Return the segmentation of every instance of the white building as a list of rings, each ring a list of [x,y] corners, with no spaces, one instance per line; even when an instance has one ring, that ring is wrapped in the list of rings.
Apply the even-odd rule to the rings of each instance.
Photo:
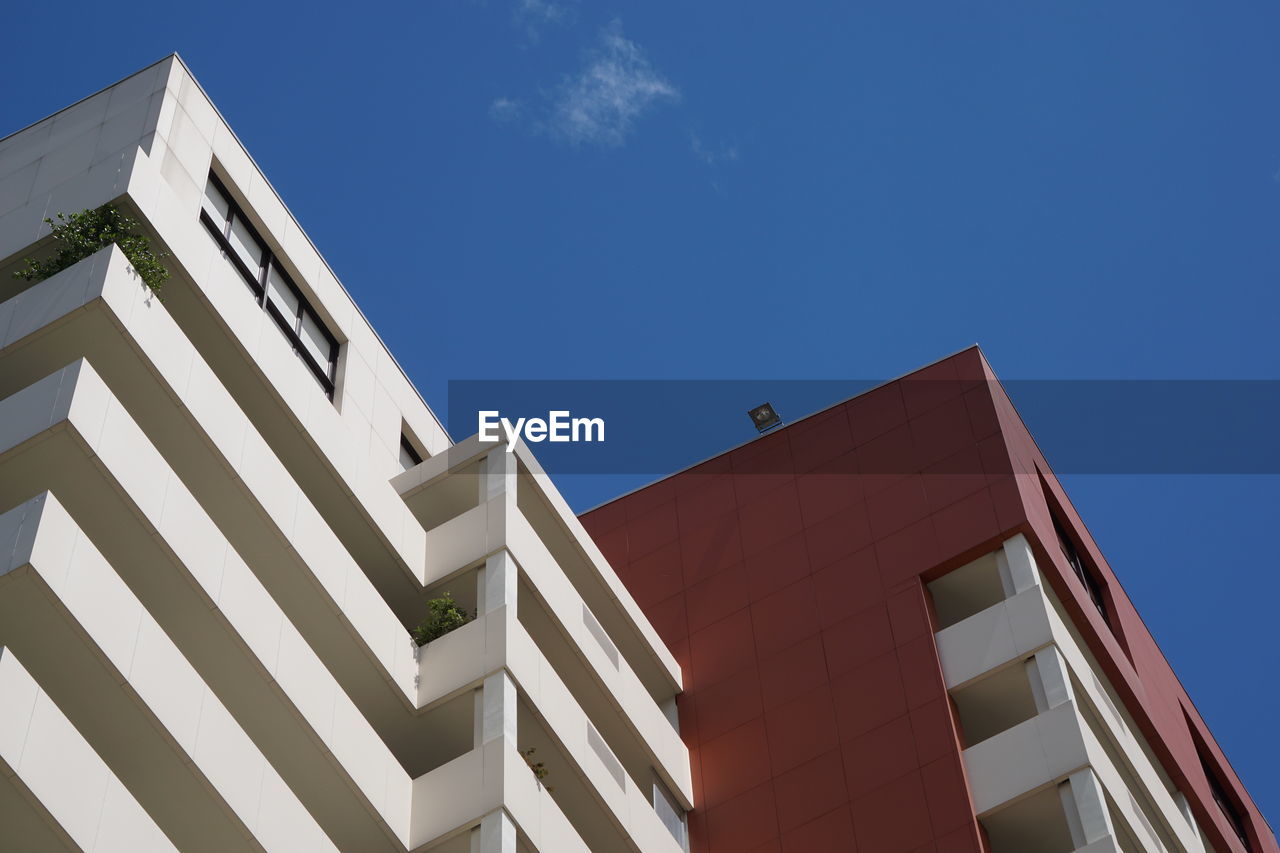
[[[0,849],[111,851],[497,851],[678,853],[684,845],[683,811],[693,806],[689,760],[672,711],[682,678],[677,664],[531,455],[468,439],[455,446],[179,58],[174,55],[0,142],[0,770]],[[50,250],[45,218],[109,204],[139,220],[172,274],[159,301],[113,245],[34,285],[12,278],[24,258]],[[447,592],[476,619],[419,649],[410,637],[429,600]]]

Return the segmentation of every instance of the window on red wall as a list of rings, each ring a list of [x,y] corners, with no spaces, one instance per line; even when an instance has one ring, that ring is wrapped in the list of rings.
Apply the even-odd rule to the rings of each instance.
[[[1070,535],[1055,515],[1052,519],[1061,549],[1073,572],[1085,588],[1093,604],[1106,623],[1110,626],[1111,622],[1107,609],[1102,585],[1089,565],[1085,562]]]
[[[1188,707],[1184,704],[1182,709],[1187,727],[1214,802],[1244,849],[1251,852],[1255,849],[1250,839],[1250,828],[1247,813],[1233,787],[1226,783],[1218,761],[1214,758],[1199,728],[1193,720]]]
[[[1241,813],[1218,773],[1201,752],[1199,757],[1213,797],[1216,804],[1246,851],[1252,851],[1244,820]]]
[[[1074,534],[1061,520],[1062,513],[1044,477],[1043,472],[1038,472],[1042,491],[1062,554],[1074,574],[1086,591],[1089,599],[1109,628],[1114,629],[1108,608],[1105,583],[1101,580],[1097,571],[1083,555]]]

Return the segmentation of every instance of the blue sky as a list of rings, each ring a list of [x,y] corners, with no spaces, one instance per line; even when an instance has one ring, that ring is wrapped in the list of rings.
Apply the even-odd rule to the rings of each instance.
[[[410,5],[311,3],[303,14],[268,4],[20,4],[6,13],[13,37],[0,55],[0,134],[19,128],[175,50],[181,53],[431,404],[443,410],[449,379],[673,378],[828,379],[893,377],[977,341],[1005,379],[1279,379],[1280,110],[1275,107],[1280,6],[1257,4],[1045,2],[763,4],[755,1],[588,3],[571,0],[446,0]],[[1277,476],[1066,476],[1074,501],[1264,812],[1280,816],[1274,713],[1280,657],[1273,627],[1280,582],[1271,530],[1280,501]],[[570,499],[581,509],[638,484],[620,476],[565,482]],[[695,450],[702,457],[749,437],[745,416],[736,431]]]

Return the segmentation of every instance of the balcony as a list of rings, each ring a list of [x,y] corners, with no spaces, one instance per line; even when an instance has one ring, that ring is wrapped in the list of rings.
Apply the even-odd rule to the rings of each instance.
[[[522,447],[509,454],[504,447],[483,446],[473,438],[399,476],[393,482],[426,530],[427,552],[421,581],[430,596],[447,591],[462,603],[492,599],[493,606],[510,605],[516,625],[549,663],[638,787],[649,787],[652,767],[688,809],[692,795],[687,751],[661,705],[679,691],[678,669],[620,585],[618,597],[600,594],[618,579],[601,558],[598,565],[585,547],[566,554],[565,542],[574,533],[561,524],[550,495]],[[496,590],[486,590],[487,565],[498,555],[508,555],[517,572],[506,602]],[[447,688],[446,679],[426,688],[433,696]],[[436,682],[440,676],[421,676],[420,686]],[[475,608],[485,617],[485,605]]]
[[[659,703],[670,699],[679,689],[678,669],[583,532],[576,534],[532,458],[519,447],[513,452],[472,439],[407,471],[392,481],[424,529],[427,551],[420,580],[427,597],[448,593],[463,609],[476,611],[476,620],[422,648],[419,661],[418,706],[427,711],[500,672],[508,674],[518,695],[518,743],[522,749],[533,746],[549,769],[556,768],[553,797],[592,849],[681,849],[655,810],[654,793],[657,782],[673,792],[681,808],[690,808],[692,795],[687,750]],[[625,838],[616,837],[600,820],[601,808],[611,824],[625,829]]]
[[[442,741],[456,745],[453,756],[415,781],[415,803],[419,788],[436,786],[434,780],[480,760],[490,741],[503,740],[511,751],[533,749],[530,759],[540,762],[549,773],[544,785],[538,786],[562,814],[569,827],[593,850],[679,851],[679,846],[662,824],[649,799],[647,787],[638,785],[515,615],[514,608],[501,607],[422,647],[421,703],[426,710],[446,709],[453,729],[442,733]],[[496,778],[493,770],[481,774],[483,785],[466,781],[438,783],[445,791],[453,784],[473,785],[481,799],[451,792],[444,815],[435,809],[425,836],[448,835],[494,807],[494,800],[484,798],[482,788]],[[519,753],[515,770],[503,769],[506,803],[511,810],[510,787],[536,778]],[[521,815],[512,811],[517,825],[524,831]],[[459,820],[458,826],[438,826],[447,820]],[[460,796],[468,805],[452,805]]]
[[[975,811],[991,836],[994,853],[1069,853],[1076,850],[1169,851],[1204,851],[1198,828],[1177,805],[1178,794],[1100,674],[1099,668],[1050,590],[1043,586],[1027,542],[1019,535],[1001,548],[930,585],[942,629],[936,635],[945,681],[958,711]]]
[[[313,510],[160,304],[144,301],[116,250],[106,250],[0,305],[7,396],[3,406],[4,493],[10,505],[46,488],[66,494],[71,509],[108,547],[109,561],[130,581],[197,670],[230,704],[232,721],[273,760],[291,768],[289,783],[329,832],[345,826],[342,846],[369,850],[407,836],[412,785],[475,751],[475,687],[506,667],[518,674],[523,713],[519,735],[560,768],[565,792],[578,780],[580,796],[564,797],[569,824],[610,849],[655,849],[674,844],[647,799],[651,767],[661,767],[631,721],[611,708],[639,706],[635,716],[668,738],[665,774],[688,782],[687,756],[674,731],[631,669],[580,597],[575,611],[583,620],[575,638],[566,637],[545,604],[548,596],[577,594],[538,546],[527,522],[514,549],[542,572],[513,580],[509,611],[488,607],[482,618],[414,654],[404,628]],[[470,609],[485,599],[486,559],[438,581],[453,586]],[[605,668],[620,686],[608,686],[593,673]],[[280,736],[293,730],[314,732],[314,739]],[[155,572],[147,568],[172,562],[173,571]],[[48,367],[74,363],[48,376]],[[649,659],[660,673],[661,654]]]

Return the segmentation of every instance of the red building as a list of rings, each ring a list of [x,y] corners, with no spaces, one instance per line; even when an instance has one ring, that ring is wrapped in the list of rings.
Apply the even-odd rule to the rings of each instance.
[[[1280,847],[1138,615],[976,346],[771,433],[587,513],[581,519],[684,668],[685,690],[679,701],[680,728],[692,754],[696,809],[688,815],[693,853],[814,853],[857,850],[866,853],[1054,853],[1070,851],[1197,851],[1275,853]]]

